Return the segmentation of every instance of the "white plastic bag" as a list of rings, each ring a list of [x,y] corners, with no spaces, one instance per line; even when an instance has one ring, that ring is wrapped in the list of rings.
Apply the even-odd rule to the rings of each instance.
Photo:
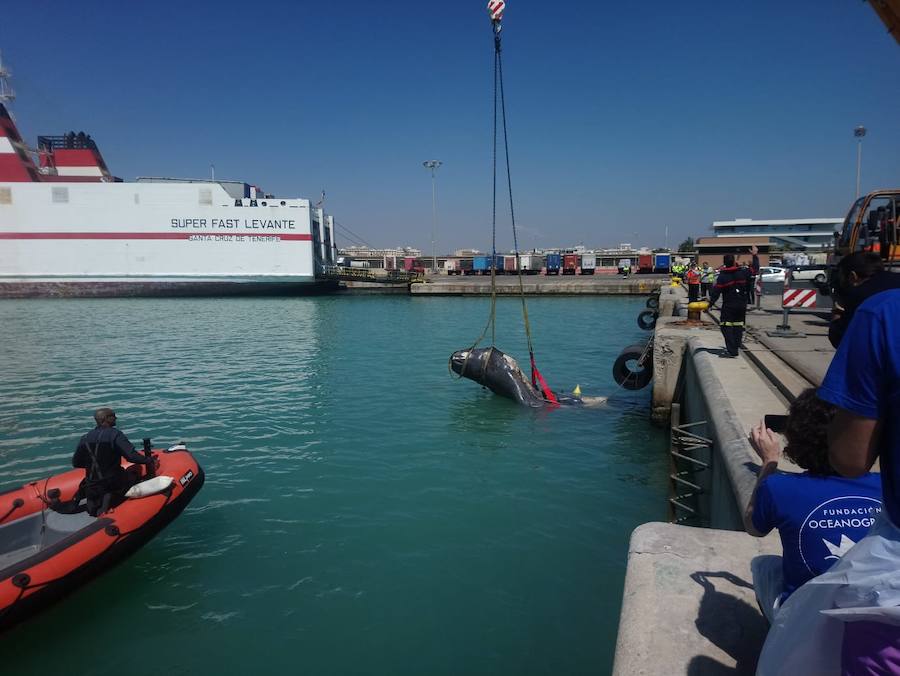
[[[841,654],[844,622],[873,621],[900,626],[900,530],[881,514],[867,536],[850,549],[829,571],[809,581],[792,594],[776,615],[762,651],[757,670],[759,676],[810,674],[821,676],[839,675],[841,671]]]

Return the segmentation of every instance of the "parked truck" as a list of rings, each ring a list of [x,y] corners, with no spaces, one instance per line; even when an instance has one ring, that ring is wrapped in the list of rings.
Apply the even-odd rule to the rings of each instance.
[[[668,253],[657,253],[653,255],[653,271],[657,273],[664,273],[668,274],[671,270],[671,255]]]
[[[580,256],[577,254],[565,254],[563,257],[563,267],[562,274],[567,275],[575,275],[579,266],[580,260]]]
[[[520,268],[523,274],[539,274],[543,265],[543,260],[541,255],[537,254],[524,254],[520,256]]]
[[[581,258],[581,275],[594,275],[597,264],[597,258],[595,254],[583,254]]]
[[[473,260],[473,267],[475,274],[486,275],[491,274],[491,268],[492,256],[476,256]],[[503,255],[496,255],[493,262],[494,263],[493,267],[496,274],[502,274],[503,270]]]
[[[444,263],[444,269],[447,275],[457,275],[461,274],[460,259],[454,258],[447,258]]]
[[[546,275],[559,275],[562,261],[561,259],[561,255],[557,253],[549,253],[546,257]]]

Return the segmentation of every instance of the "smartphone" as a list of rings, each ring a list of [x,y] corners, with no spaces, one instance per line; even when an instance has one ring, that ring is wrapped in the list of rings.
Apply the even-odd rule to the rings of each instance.
[[[764,416],[764,423],[766,427],[777,433],[782,433],[786,430],[787,415],[780,415],[768,414]]]

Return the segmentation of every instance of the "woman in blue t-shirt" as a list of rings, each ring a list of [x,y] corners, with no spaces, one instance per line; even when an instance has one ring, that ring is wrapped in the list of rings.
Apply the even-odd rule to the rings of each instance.
[[[755,557],[751,563],[754,586],[760,606],[770,622],[777,610],[790,594],[807,581],[826,571],[851,547],[865,535],[881,510],[881,483],[879,474],[868,473],[858,478],[846,478],[838,475],[828,462],[827,428],[835,412],[835,407],[817,397],[815,389],[809,388],[791,404],[784,434],[787,441],[783,454],[806,471],[800,474],[776,472],[782,452],[779,437],[762,422],[751,430],[750,442],[762,462],[755,488],[744,516],[744,525],[749,534],[762,537],[776,527],[782,542],[784,557],[768,556]]]

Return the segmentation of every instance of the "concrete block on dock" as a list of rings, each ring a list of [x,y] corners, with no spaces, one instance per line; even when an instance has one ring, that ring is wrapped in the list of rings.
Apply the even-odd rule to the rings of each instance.
[[[732,673],[753,675],[768,625],[757,608],[749,563],[755,555],[780,554],[780,541],[776,535],[758,539],[741,532],[696,528],[665,523],[647,523],[632,532],[613,672],[616,676]]]

